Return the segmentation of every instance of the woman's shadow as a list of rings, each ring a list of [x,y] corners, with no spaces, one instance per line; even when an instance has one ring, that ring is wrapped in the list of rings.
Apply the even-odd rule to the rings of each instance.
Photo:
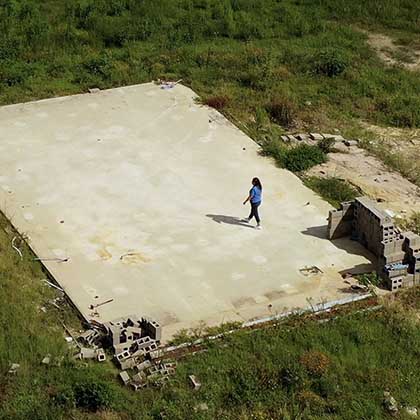
[[[212,218],[211,219],[215,222],[221,224],[223,223],[226,224],[241,226],[251,228],[255,228],[251,225],[250,225],[242,219],[237,217],[222,215],[207,214],[206,217]]]

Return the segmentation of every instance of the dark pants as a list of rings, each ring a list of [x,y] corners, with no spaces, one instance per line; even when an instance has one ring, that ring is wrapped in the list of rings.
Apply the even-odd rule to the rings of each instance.
[[[249,217],[250,221],[254,216],[258,224],[259,222],[260,224],[260,219],[258,211],[258,207],[260,206],[261,202],[256,202],[258,203],[251,203],[251,211]]]

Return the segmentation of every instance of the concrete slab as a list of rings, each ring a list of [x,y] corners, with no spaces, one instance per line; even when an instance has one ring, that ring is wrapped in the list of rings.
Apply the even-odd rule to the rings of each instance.
[[[19,231],[29,236],[31,246],[85,317],[105,321],[133,313],[151,316],[164,326],[164,340],[181,327],[192,327],[202,320],[209,324],[247,320],[307,304],[308,299],[317,302],[342,296],[340,271],[369,264],[362,246],[346,240],[333,243],[326,240],[326,220],[330,206],[305,187],[295,175],[275,167],[269,159],[259,156],[258,146],[217,112],[196,104],[193,91],[180,85],[165,91],[151,83],[81,95],[52,99],[0,108],[0,208],[8,216]],[[242,205],[253,176],[260,176],[265,188],[262,208],[263,230],[259,231],[238,220],[248,215],[248,208]],[[316,266],[323,272],[307,277],[300,270],[306,266]],[[93,311],[90,306],[114,299]]]

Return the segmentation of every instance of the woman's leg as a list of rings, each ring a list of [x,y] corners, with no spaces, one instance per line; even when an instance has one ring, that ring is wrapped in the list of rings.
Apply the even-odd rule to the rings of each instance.
[[[258,203],[253,205],[253,210],[254,216],[256,220],[258,225],[260,224],[260,219],[259,215],[258,208],[260,204],[261,203]]]
[[[249,221],[251,221],[255,214],[254,211],[254,205],[255,204],[251,203],[251,207],[250,214],[248,218]]]

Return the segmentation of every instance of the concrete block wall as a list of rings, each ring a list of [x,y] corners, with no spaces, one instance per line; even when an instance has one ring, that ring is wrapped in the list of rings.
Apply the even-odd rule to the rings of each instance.
[[[334,239],[350,235],[378,257],[378,273],[388,284],[390,289],[394,291],[404,287],[411,287],[420,283],[420,236],[410,232],[401,233],[399,229],[394,225],[392,218],[375,206],[375,202],[366,197],[360,197],[351,202],[343,202],[339,210],[330,211],[328,222],[328,235],[330,239]]]
[[[328,221],[328,236],[331,240],[340,238],[341,237],[349,236],[352,232],[354,216],[354,207],[352,202],[346,202],[342,203],[340,209],[330,211]]]

